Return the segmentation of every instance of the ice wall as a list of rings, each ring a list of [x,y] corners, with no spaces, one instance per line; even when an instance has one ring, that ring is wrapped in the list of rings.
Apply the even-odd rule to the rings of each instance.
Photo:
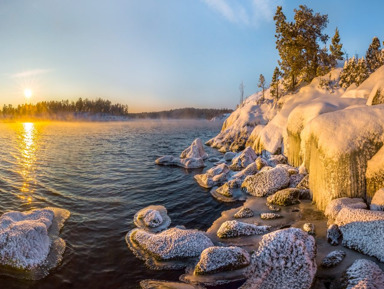
[[[384,187],[384,146],[368,161],[367,165],[366,176],[366,194],[368,201],[370,201],[377,190]]]

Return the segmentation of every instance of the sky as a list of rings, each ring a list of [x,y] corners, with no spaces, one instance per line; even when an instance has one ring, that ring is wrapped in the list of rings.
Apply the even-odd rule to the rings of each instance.
[[[155,111],[186,107],[213,108],[234,108],[239,101],[239,84],[244,81],[246,96],[260,90],[257,86],[259,75],[263,74],[269,83],[279,55],[275,48],[275,28],[273,17],[277,5],[281,5],[288,20],[292,20],[294,9],[303,4],[317,12],[330,15],[326,33],[332,37],[337,26],[345,51],[351,56],[357,54],[363,57],[374,35],[384,41],[383,1],[333,0],[311,1],[280,0],[57,0],[0,0],[0,7],[0,105],[66,99],[75,100],[80,97],[94,99],[99,97],[129,105],[129,112]],[[27,100],[24,94],[27,88],[33,96]]]

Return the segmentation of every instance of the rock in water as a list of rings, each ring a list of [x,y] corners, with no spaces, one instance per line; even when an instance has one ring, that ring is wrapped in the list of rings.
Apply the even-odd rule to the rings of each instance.
[[[251,147],[247,147],[241,154],[233,159],[230,168],[233,170],[240,170],[247,167],[249,165],[254,162],[257,158],[257,156],[253,149]]]
[[[303,230],[309,234],[311,235],[315,235],[315,225],[311,223],[305,223],[303,226]]]
[[[253,211],[249,208],[245,207],[242,207],[239,211],[234,214],[234,218],[249,218],[254,216],[254,215]]]
[[[236,153],[234,152],[226,152],[224,155],[224,160],[227,161],[232,161],[232,160],[236,155]]]
[[[274,288],[285,289],[306,289],[310,288],[314,279],[317,270],[316,261],[316,244],[314,238],[301,230],[297,228],[288,228],[270,233],[263,236],[256,254],[253,255],[249,272],[247,274],[249,278],[240,288],[243,289],[270,289]]]
[[[328,241],[331,245],[336,246],[339,244],[339,239],[340,239],[342,235],[340,230],[339,229],[338,225],[334,224],[333,224],[329,226],[327,230],[327,239]]]
[[[250,256],[248,252],[241,248],[237,247],[211,247],[204,250],[201,254],[200,259],[194,270],[195,274],[201,274],[199,275],[217,273],[215,272],[229,271],[239,269],[249,265],[250,263]]]
[[[194,176],[195,180],[197,181],[199,185],[205,188],[212,188],[212,187],[225,182],[227,180],[227,176],[230,171],[228,166],[226,164],[222,163],[208,170],[207,170],[205,174],[198,174]]]
[[[248,193],[254,196],[262,197],[270,195],[278,191],[287,187],[290,181],[289,174],[285,169],[280,167],[276,167],[268,170],[262,171],[254,175],[246,177],[242,185],[242,187],[246,189]]]
[[[369,260],[363,259],[358,259],[347,269],[342,279],[342,287],[349,289],[377,289],[384,288],[384,273],[377,264]]]
[[[299,190],[295,188],[289,188],[277,192],[267,198],[267,202],[273,204],[283,206],[287,206],[294,205],[300,203],[299,200],[301,190]]]
[[[341,250],[336,250],[331,252],[322,260],[321,265],[321,266],[325,268],[329,268],[337,266],[338,264],[342,262],[346,255],[345,251]]]
[[[171,222],[171,220],[167,214],[166,207],[158,205],[160,206],[149,206],[140,210],[135,214],[134,219],[134,223],[137,227],[145,229],[148,231],[157,232],[168,228]]]
[[[220,238],[230,238],[234,237],[247,236],[263,234],[268,232],[270,228],[270,226],[259,226],[252,224],[241,222],[234,220],[230,220],[232,221],[227,221],[222,224],[217,232],[217,236]]]
[[[335,220],[340,210],[346,207],[353,208],[358,208],[363,209],[367,208],[367,206],[363,200],[364,199],[358,198],[339,198],[333,200],[329,202],[326,208],[324,213],[327,218],[331,220],[329,221]]]
[[[187,158],[181,159],[168,155],[161,157],[156,160],[155,163],[159,165],[172,166],[177,166],[189,169],[200,168],[206,167],[205,166],[205,164],[202,158]]]
[[[185,258],[199,256],[202,251],[207,248],[213,246],[212,241],[202,232],[195,230],[186,230],[175,227],[157,234],[151,233],[141,229],[135,229],[128,233],[126,239],[129,246],[135,254],[137,254],[136,249],[131,245],[130,241],[136,243],[140,248],[142,250],[149,254],[158,260],[169,260],[179,258]]]
[[[380,211],[384,211],[384,189],[380,189],[375,193],[371,202],[370,208],[371,210]]]
[[[200,158],[204,159],[208,158],[208,154],[204,152],[203,144],[200,138],[198,138],[194,140],[191,145],[180,154],[180,158],[182,159],[189,158]]]
[[[265,220],[269,220],[274,219],[281,218],[283,217],[279,214],[273,213],[261,213],[260,215],[261,219]]]

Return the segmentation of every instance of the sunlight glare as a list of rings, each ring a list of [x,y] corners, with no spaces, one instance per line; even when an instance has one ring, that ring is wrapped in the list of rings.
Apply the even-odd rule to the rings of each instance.
[[[24,95],[26,99],[30,99],[32,96],[32,90],[28,88],[27,87],[24,91]]]

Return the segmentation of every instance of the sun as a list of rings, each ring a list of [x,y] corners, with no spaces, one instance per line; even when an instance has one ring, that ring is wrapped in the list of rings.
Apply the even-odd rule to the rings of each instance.
[[[30,99],[32,96],[32,90],[28,88],[27,87],[24,91],[24,95],[26,99]]]

